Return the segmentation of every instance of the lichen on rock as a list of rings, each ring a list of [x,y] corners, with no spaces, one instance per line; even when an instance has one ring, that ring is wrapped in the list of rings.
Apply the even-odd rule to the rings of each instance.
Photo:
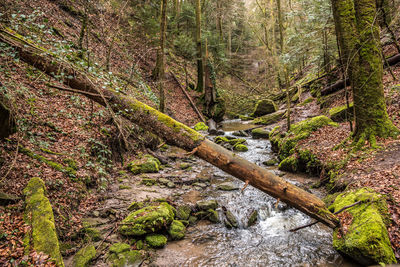
[[[363,188],[356,191],[345,192],[337,196],[334,202],[329,208],[332,212],[336,212],[345,207],[360,201],[362,202],[345,210],[352,216],[351,224],[347,226],[347,230],[344,234],[340,229],[335,229],[333,236],[333,245],[336,250],[349,256],[364,265],[397,263],[390,243],[386,226],[389,221],[387,206],[385,199],[380,195],[376,193],[371,189]]]
[[[58,238],[56,232],[53,211],[49,200],[45,195],[45,185],[42,179],[33,176],[24,190],[26,207],[24,217],[27,224],[31,226],[31,230],[24,239],[27,243],[26,245],[32,244],[34,249],[39,252],[49,255],[51,259],[53,259],[58,266],[64,266],[63,260],[60,251]]]
[[[146,234],[155,232],[164,228],[170,224],[173,220],[175,215],[174,210],[168,203],[164,202],[156,206],[149,206],[133,212],[128,215],[122,222],[119,230],[121,234],[131,236],[141,236]]]

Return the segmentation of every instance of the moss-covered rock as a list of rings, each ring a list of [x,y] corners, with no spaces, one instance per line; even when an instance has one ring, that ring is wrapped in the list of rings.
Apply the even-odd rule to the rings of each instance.
[[[227,136],[218,136],[214,138],[214,142],[218,144],[221,144],[226,143],[231,145],[234,146],[234,145],[246,143],[246,139],[242,138],[235,138]]]
[[[345,210],[351,215],[351,222],[347,229],[343,230],[336,229],[333,234],[333,245],[336,250],[349,256],[364,265],[379,264],[384,264],[397,263],[389,239],[386,225],[389,221],[387,206],[385,199],[371,189],[363,188],[356,191],[346,192],[337,196],[333,204],[329,208],[332,212],[336,212],[345,207],[360,201],[363,202]]]
[[[280,163],[278,167],[278,169],[283,171],[292,172],[294,173],[297,172],[298,166],[298,161],[296,156],[294,155],[293,155],[286,158],[282,161]]]
[[[268,160],[263,162],[264,165],[269,166],[273,166],[277,164],[278,163],[280,162],[275,158],[272,159]]]
[[[188,220],[190,216],[192,210],[190,206],[186,205],[181,205],[183,206],[178,206],[176,210],[176,218],[180,219],[181,220]]]
[[[276,110],[277,112],[277,107],[273,100],[267,99],[265,99],[263,100],[258,101],[253,112],[252,117],[258,117],[275,112]]]
[[[129,205],[128,210],[129,211],[134,211],[140,209],[144,207],[144,203],[142,202],[138,202],[134,201]]]
[[[220,221],[219,219],[219,215],[217,211],[213,209],[209,209],[207,210],[208,216],[207,215],[208,219],[208,220],[214,223],[218,223]]]
[[[96,254],[96,250],[94,246],[93,245],[89,245],[79,250],[75,255],[73,261],[73,266],[76,267],[88,267],[91,261],[95,256]]]
[[[268,139],[269,137],[269,131],[265,130],[261,128],[255,128],[257,129],[253,129],[251,133],[253,138],[256,139]]]
[[[247,227],[250,227],[255,224],[258,218],[258,214],[257,210],[254,210],[250,215],[250,216],[247,222]]]
[[[237,219],[233,213],[231,211],[227,210],[225,213],[226,218],[228,223],[229,223],[229,225],[235,228],[239,227]]]
[[[91,227],[85,227],[83,228],[82,229],[82,233],[84,233],[87,238],[91,241],[97,242],[98,241],[102,240],[102,236],[99,230],[95,228]]]
[[[60,251],[58,238],[56,232],[54,217],[51,205],[48,199],[45,195],[45,185],[42,179],[35,177],[28,182],[28,184],[24,190],[26,207],[24,217],[26,223],[31,226],[31,231],[28,232],[25,238],[26,244],[32,244],[34,249],[37,251],[48,255],[56,262],[57,266],[64,266],[63,260]]]
[[[168,231],[169,234],[173,240],[179,240],[184,238],[186,230],[186,228],[183,223],[177,220],[174,220],[171,224]]]
[[[203,201],[198,201],[196,204],[198,209],[204,211],[210,209],[216,209],[218,207],[218,203],[217,200],[201,200]]]
[[[132,250],[130,249],[130,245],[125,243],[115,243],[110,247],[109,252],[109,257],[108,259],[111,263],[113,267],[137,266],[139,266],[142,261],[142,256],[139,251]]]
[[[346,115],[348,120],[349,119],[352,120],[354,116],[354,107],[353,103],[349,103],[349,108],[347,108],[347,105],[343,105],[341,106],[335,107],[329,110],[329,114],[331,119],[336,122],[342,122],[346,121]]]
[[[286,112],[285,110],[280,110],[273,113],[259,117],[253,120],[252,124],[263,125],[269,125],[274,123],[277,122],[282,119]]]
[[[239,186],[238,186],[232,182],[224,182],[220,184],[217,187],[218,190],[227,191],[232,191],[240,189]]]
[[[143,184],[147,186],[151,186],[156,184],[157,181],[155,179],[149,178],[142,178],[141,184]]]
[[[201,122],[197,123],[194,127],[194,130],[199,131],[207,131],[209,127],[203,122]]]
[[[145,240],[148,245],[154,248],[160,248],[165,246],[167,242],[167,237],[161,234],[150,234],[145,237]]]
[[[248,147],[246,145],[242,144],[237,144],[233,146],[233,150],[236,151],[240,152],[244,152],[248,151]]]
[[[119,229],[120,233],[124,235],[135,236],[141,236],[146,234],[155,232],[164,228],[170,224],[173,220],[175,215],[174,210],[168,203],[164,202],[157,206],[149,206],[133,212],[128,215],[123,221]]]
[[[131,172],[135,174],[146,173],[156,173],[159,171],[160,167],[161,164],[159,160],[150,155],[144,155],[138,159],[133,161],[128,164],[128,168]]]

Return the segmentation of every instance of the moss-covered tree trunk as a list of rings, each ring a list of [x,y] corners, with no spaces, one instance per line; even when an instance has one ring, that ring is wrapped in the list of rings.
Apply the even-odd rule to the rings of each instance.
[[[201,32],[201,9],[200,0],[196,0],[196,36],[197,56],[197,86],[196,90],[200,92],[203,92],[204,86],[204,74],[203,53],[202,49]]]
[[[393,136],[398,134],[398,130],[392,123],[387,114],[382,81],[383,73],[379,33],[379,29],[376,18],[376,4],[375,0],[332,0],[332,4],[336,30],[339,42],[339,46],[345,67],[349,75],[354,97],[355,123],[356,121],[354,136],[358,147],[362,145],[368,140],[373,146],[376,142],[375,136],[384,137]]]

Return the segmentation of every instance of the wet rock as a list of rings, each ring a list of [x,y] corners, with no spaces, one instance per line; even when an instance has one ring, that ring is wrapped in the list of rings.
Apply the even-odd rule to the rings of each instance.
[[[245,131],[241,130],[240,131],[236,131],[231,134],[238,137],[247,137],[249,136]]]
[[[176,186],[174,182],[170,181],[167,183],[167,187],[170,188],[175,188]]]
[[[131,162],[128,164],[128,168],[133,174],[148,173],[155,173],[159,172],[160,166],[161,164],[159,160],[154,157],[150,155],[145,155],[141,157],[141,158]]]
[[[132,250],[130,249],[130,245],[125,243],[115,243],[110,247],[109,254],[110,254],[108,259],[112,264],[113,267],[135,266],[140,266],[140,265],[142,261],[142,257],[139,251]]]
[[[252,137],[255,139],[268,139],[269,137],[269,131],[265,130],[261,128],[255,128],[257,129],[253,129],[251,133],[252,133]]]
[[[89,245],[79,250],[76,254],[73,259],[73,266],[76,267],[85,267],[89,266],[91,260],[95,257],[96,253],[96,250],[94,246],[93,245]]]
[[[218,223],[219,221],[219,216],[218,212],[212,209],[208,209],[207,211],[208,215],[208,220],[214,223]]]
[[[208,185],[204,183],[196,182],[197,183],[193,183],[193,186],[202,188],[202,189],[207,187]]]
[[[154,248],[160,248],[165,246],[167,242],[167,237],[161,234],[151,234],[146,236],[145,240],[148,245]]]
[[[236,144],[233,148],[234,151],[243,152],[244,152],[248,151],[248,147],[246,145],[240,144]]]
[[[203,201],[198,201],[196,204],[198,209],[204,211],[211,209],[216,209],[218,207],[218,203],[217,200],[201,200]]]
[[[155,184],[156,182],[156,180],[155,179],[147,178],[143,178],[141,182],[141,184],[143,184],[147,186],[151,186]]]
[[[247,227],[250,227],[255,224],[258,218],[258,214],[257,210],[253,210],[255,211],[252,211],[249,218],[247,222]]]
[[[210,170],[206,169],[203,169],[196,177],[197,181],[200,182],[208,182],[212,179],[211,178]]]
[[[185,170],[191,168],[192,165],[189,163],[181,163],[179,166],[180,169]]]
[[[183,223],[177,220],[174,220],[171,224],[168,231],[169,234],[173,240],[179,240],[184,238],[186,230],[186,228]]]
[[[159,184],[166,185],[170,182],[170,180],[165,178],[159,178],[158,181]]]
[[[218,190],[227,191],[232,191],[241,189],[238,187],[240,186],[238,186],[232,182],[226,182],[219,184],[217,187]]]
[[[277,164],[278,164],[278,160],[275,158],[273,159],[271,159],[267,161],[264,161],[263,164],[267,166],[273,166]]]
[[[120,233],[124,235],[135,236],[140,236],[160,230],[171,223],[175,215],[174,210],[168,203],[164,202],[157,206],[149,206],[133,212],[128,215],[123,221],[119,229]]]
[[[258,117],[272,113],[277,111],[277,107],[273,100],[268,99],[264,99],[259,101],[258,101],[256,105],[253,114],[250,116],[254,117]]]
[[[233,214],[231,211],[227,210],[225,213],[226,218],[229,223],[231,226],[236,228],[238,227],[238,223],[237,219]]]
[[[222,130],[217,130],[216,135],[223,135],[226,133]]]

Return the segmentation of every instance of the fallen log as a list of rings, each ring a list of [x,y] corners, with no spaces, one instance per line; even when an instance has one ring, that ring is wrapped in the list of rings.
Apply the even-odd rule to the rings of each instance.
[[[162,138],[169,144],[177,146],[191,152],[219,168],[266,193],[284,202],[332,228],[339,226],[338,219],[326,207],[323,201],[314,195],[301,189],[255,164],[250,162],[208,140],[204,136],[185,125],[176,121],[164,114],[142,103],[131,97],[109,88],[96,87],[89,74],[80,71],[66,62],[62,62],[53,55],[27,41],[10,29],[0,28],[0,41],[8,44],[18,51],[20,59],[51,76],[55,76],[60,71],[65,73],[63,83],[76,90],[91,93],[83,95],[116,112],[120,112],[123,117]]]
[[[348,87],[350,84],[350,82],[349,78],[348,78],[337,81],[333,84],[328,86],[321,90],[321,95],[323,96],[331,94],[340,90],[344,88],[346,84]],[[387,64],[390,66],[391,66],[395,65],[400,62],[400,54],[398,54],[391,57],[387,58],[387,63],[384,64],[384,68],[388,68]]]

